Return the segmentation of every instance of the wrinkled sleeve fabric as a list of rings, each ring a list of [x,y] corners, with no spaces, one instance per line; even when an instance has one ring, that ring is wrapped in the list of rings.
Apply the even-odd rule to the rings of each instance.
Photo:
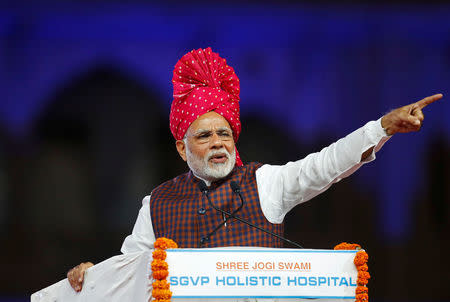
[[[153,249],[154,245],[155,239],[150,213],[149,204],[151,195],[147,195],[142,201],[142,206],[139,211],[137,219],[134,226],[131,234],[126,237],[122,245],[121,250],[122,254],[126,254],[143,251],[147,251]]]
[[[267,219],[272,223],[278,224],[282,222],[287,212],[300,203],[307,201],[326,190],[333,184],[352,174],[364,164],[373,161],[376,153],[390,137],[381,126],[381,118],[376,121],[372,121],[329,146],[324,148],[319,152],[310,154],[303,159],[283,165],[263,165],[256,172],[256,178],[262,211]],[[361,161],[362,154],[374,146],[373,152],[365,160]]]

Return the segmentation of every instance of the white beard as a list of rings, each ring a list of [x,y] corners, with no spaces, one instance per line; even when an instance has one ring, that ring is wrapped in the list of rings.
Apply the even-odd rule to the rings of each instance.
[[[188,144],[186,144],[186,157],[187,163],[189,167],[196,176],[204,180],[211,182],[216,181],[225,177],[228,176],[233,169],[235,165],[236,159],[235,150],[234,148],[231,154],[224,148],[217,150],[211,150],[203,159],[194,154],[189,151]],[[223,163],[214,163],[209,161],[213,156],[220,153],[225,154],[228,159]]]

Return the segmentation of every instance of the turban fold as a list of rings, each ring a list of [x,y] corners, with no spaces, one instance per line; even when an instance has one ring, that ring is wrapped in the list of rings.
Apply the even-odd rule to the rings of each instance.
[[[183,139],[189,126],[199,117],[207,112],[214,111],[224,117],[228,122],[232,128],[234,141],[237,142],[241,129],[239,106],[239,94],[240,90],[239,80],[232,67],[228,66],[225,59],[221,58],[218,54],[213,52],[210,48],[193,50],[182,57],[177,63],[173,72],[173,100],[170,113],[170,129],[175,139],[178,140]],[[236,164],[240,166],[242,165],[239,155],[236,149]]]

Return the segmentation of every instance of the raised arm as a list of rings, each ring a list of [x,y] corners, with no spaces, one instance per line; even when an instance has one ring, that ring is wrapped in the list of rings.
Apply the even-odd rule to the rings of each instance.
[[[262,209],[267,219],[273,223],[281,223],[286,213],[296,205],[309,200],[327,189],[333,184],[350,175],[366,163],[375,159],[375,154],[392,135],[399,132],[404,133],[420,130],[424,117],[422,109],[428,105],[442,98],[442,94],[436,94],[409,105],[398,108],[390,112],[377,121],[370,122],[366,125],[318,152],[310,154],[303,159],[280,166],[265,165],[256,171],[259,195]]]
[[[435,95],[427,97],[419,101],[406,106],[401,107],[393,110],[381,118],[381,124],[383,128],[384,128],[387,134],[391,136],[398,132],[402,133],[406,133],[415,131],[419,131],[422,125],[424,119],[424,115],[422,109],[428,105],[442,98],[444,96],[441,94],[435,94]],[[373,151],[373,147],[362,154],[361,161],[365,160]]]

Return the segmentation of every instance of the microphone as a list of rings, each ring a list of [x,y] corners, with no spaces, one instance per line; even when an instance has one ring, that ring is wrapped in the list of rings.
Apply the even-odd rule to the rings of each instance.
[[[230,184],[231,189],[236,193],[240,194],[240,187],[238,183],[234,181],[231,181]]]
[[[233,217],[243,206],[243,201],[241,198],[241,203],[239,207],[231,213],[228,212],[223,210],[218,207],[215,206],[211,201],[208,194],[209,190],[206,184],[203,180],[199,180],[198,186],[199,186],[201,192],[205,195],[210,206],[216,210],[222,213],[224,220],[224,221],[214,228],[214,230],[210,232],[207,236],[202,238],[200,242],[200,245],[204,244],[205,242],[209,241],[210,237],[214,234],[224,225],[226,226],[226,223],[230,217]],[[234,192],[237,187],[239,190],[239,185],[235,182],[233,180],[230,184]],[[227,215],[228,217],[224,216]]]
[[[303,248],[301,245],[286,238],[275,233],[258,226],[251,223],[250,222],[238,217],[234,215],[232,217],[248,225],[257,229],[273,236],[286,242],[299,248]],[[230,185],[233,191],[238,195],[240,199],[242,205],[244,202],[244,200],[241,194],[241,192],[239,184],[233,181],[230,184]]]
[[[252,227],[271,235],[290,244],[303,249],[303,247],[299,244],[279,235],[256,225],[250,222],[235,215],[243,206],[244,202],[244,199],[241,194],[241,190],[239,184],[234,181],[230,182],[230,186],[234,193],[238,194],[241,201],[241,205],[236,210],[231,213],[227,211],[221,209],[215,206],[214,205],[209,198],[208,191],[209,191],[205,183],[200,179],[199,185],[200,189],[207,199],[209,204],[216,210],[220,212],[225,215],[225,213],[228,217],[226,220],[224,217],[224,221],[220,224],[211,232],[207,236],[202,238],[200,244],[204,244],[221,226],[225,224],[228,218],[233,218]]]
[[[203,194],[207,195],[207,194],[209,190],[206,184],[203,180],[199,179],[198,185],[200,190]]]

